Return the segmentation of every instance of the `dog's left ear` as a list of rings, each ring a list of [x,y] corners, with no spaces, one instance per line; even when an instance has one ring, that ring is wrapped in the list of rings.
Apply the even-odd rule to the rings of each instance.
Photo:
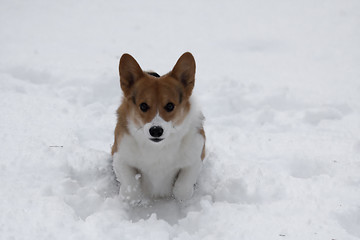
[[[188,98],[191,96],[192,91],[194,87],[195,79],[195,73],[196,67],[195,60],[193,56],[190,52],[186,52],[180,57],[172,70],[170,75],[176,79],[181,82],[184,87],[185,91],[185,97]]]

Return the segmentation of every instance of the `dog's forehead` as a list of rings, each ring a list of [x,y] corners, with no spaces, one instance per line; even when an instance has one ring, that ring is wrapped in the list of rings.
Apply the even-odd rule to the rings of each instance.
[[[171,79],[164,77],[166,78],[152,79],[154,78],[144,79],[143,83],[138,85],[135,90],[137,100],[149,102],[156,102],[160,101],[162,103],[168,101],[175,101],[175,99],[179,99],[179,95],[181,94],[181,88],[179,84]]]
[[[178,96],[180,91],[180,87],[177,83],[169,82],[171,81],[166,81],[166,79],[163,80],[165,81],[159,81],[159,95],[162,99],[165,98],[170,98],[168,99],[177,98]]]

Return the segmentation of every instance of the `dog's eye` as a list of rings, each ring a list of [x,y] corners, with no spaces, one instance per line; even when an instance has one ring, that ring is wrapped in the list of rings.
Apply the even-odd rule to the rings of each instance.
[[[144,112],[148,111],[148,110],[150,107],[145,103],[141,103],[139,106],[141,111]]]
[[[167,112],[170,112],[174,110],[175,105],[173,103],[169,102],[169,104],[168,102],[164,108]]]

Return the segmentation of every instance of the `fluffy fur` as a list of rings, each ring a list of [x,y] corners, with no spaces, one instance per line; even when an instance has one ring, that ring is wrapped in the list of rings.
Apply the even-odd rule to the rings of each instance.
[[[123,55],[120,60],[119,68],[121,88],[124,94],[123,100],[117,112],[118,119],[115,131],[115,137],[112,149],[113,161],[113,166],[118,180],[121,184],[120,189],[120,195],[126,200],[136,204],[146,197],[154,198],[174,196],[177,200],[181,201],[191,198],[201,167],[205,154],[205,133],[203,129],[203,115],[191,97],[195,81],[195,61],[191,53],[185,53],[178,60],[171,72],[163,76],[144,72],[134,58],[127,54]]]

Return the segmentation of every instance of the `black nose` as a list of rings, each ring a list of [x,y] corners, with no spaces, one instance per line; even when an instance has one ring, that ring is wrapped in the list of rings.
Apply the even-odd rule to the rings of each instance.
[[[158,138],[158,137],[162,136],[163,132],[163,128],[159,126],[154,126],[150,128],[149,131],[149,132],[152,137],[154,137]]]

